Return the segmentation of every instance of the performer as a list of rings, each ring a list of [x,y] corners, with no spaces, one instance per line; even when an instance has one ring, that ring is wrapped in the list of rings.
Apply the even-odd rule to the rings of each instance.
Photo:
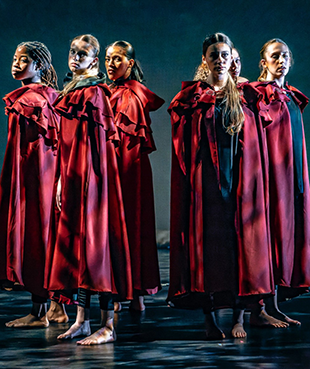
[[[56,148],[58,140],[59,121],[51,104],[57,96],[57,76],[51,62],[52,58],[50,52],[43,43],[35,41],[19,43],[14,56],[12,66],[12,74],[14,79],[21,81],[22,87],[6,95],[4,99],[8,118],[8,139],[0,182],[0,278],[22,286],[28,291],[32,293],[32,312],[28,315],[5,324],[9,327],[47,327],[50,321],[66,322],[68,318],[62,306],[58,306],[56,316],[55,309],[58,304],[54,304],[48,318],[46,314],[48,292],[44,287],[44,269],[47,247],[56,163]]]
[[[275,38],[265,43],[260,52],[260,65],[262,71],[258,81],[252,84],[264,95],[264,102],[273,121],[266,129],[269,156],[270,220],[273,265],[275,284],[279,287],[274,299],[265,299],[265,308],[268,314],[289,324],[300,325],[299,321],[290,318],[280,311],[278,307],[278,302],[298,295],[307,292],[310,284],[310,211],[309,184],[307,156],[302,113],[308,102],[308,98],[295,88],[284,82],[293,60],[291,51],[284,41]]]
[[[115,341],[114,316],[112,294],[118,294],[119,298],[132,299],[132,287],[129,251],[115,149],[111,139],[117,139],[111,107],[108,99],[110,92],[105,82],[105,76],[99,72],[99,56],[100,46],[98,40],[92,35],[86,34],[74,38],[71,44],[68,61],[73,78],[65,87],[55,105],[56,110],[61,116],[61,124],[59,148],[60,156],[60,177],[57,195],[57,203],[61,210],[54,247],[51,251],[48,266],[46,283],[49,289],[65,295],[65,291],[78,290],[78,304],[76,322],[58,339],[65,339],[90,334],[89,311],[91,294],[99,292],[102,315],[102,328],[77,344],[85,345],[106,343]]]
[[[110,100],[115,117],[115,123],[118,128],[120,142],[117,151],[117,157],[122,189],[131,258],[132,276],[134,294],[131,309],[142,312],[145,308],[143,295],[154,294],[160,289],[160,281],[156,241],[154,200],[152,178],[152,173],[149,156],[152,151],[156,150],[152,134],[149,112],[156,110],[165,102],[143,85],[143,73],[139,63],[135,58],[135,51],[131,44],[125,41],[116,41],[106,48],[105,64],[108,77],[113,82],[110,86],[112,93]]]
[[[248,82],[248,79],[245,78],[240,76],[242,66],[241,61],[241,59],[238,50],[235,48],[233,48],[232,51],[232,57],[231,66],[229,70],[230,73],[233,79],[236,83],[239,83]]]
[[[171,114],[172,130],[171,221],[170,266],[170,282],[168,300],[171,306],[183,308],[203,308],[206,315],[206,334],[208,339],[221,339],[225,337],[214,318],[213,309],[226,307],[243,308],[246,300],[273,293],[273,286],[267,216],[268,205],[265,183],[267,174],[265,144],[257,108],[259,93],[247,83],[238,85],[239,91],[229,73],[232,57],[232,43],[225,34],[216,33],[207,37],[203,44],[202,65],[206,65],[204,79],[193,82],[184,82],[181,91],[173,100],[169,108]],[[243,336],[243,321],[235,320],[234,327],[238,324]],[[201,66],[197,72],[201,72]]]

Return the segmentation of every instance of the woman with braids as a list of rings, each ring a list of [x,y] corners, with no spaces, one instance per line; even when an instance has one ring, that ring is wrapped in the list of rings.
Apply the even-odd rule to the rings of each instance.
[[[105,77],[99,70],[99,56],[100,46],[98,40],[88,33],[74,38],[69,51],[68,64],[73,77],[66,85],[54,107],[61,117],[61,125],[59,142],[60,174],[57,193],[57,204],[61,210],[56,235],[47,265],[46,282],[49,290],[57,292],[62,297],[69,291],[78,290],[78,302],[76,322],[58,339],[69,339],[83,335],[90,336],[77,343],[84,345],[99,344],[115,341],[113,295],[117,295],[119,299],[132,299],[132,289],[130,259],[124,213],[114,145],[110,138],[117,139],[111,107],[108,99],[110,92],[105,82]],[[89,311],[91,294],[100,293],[100,307],[102,311],[102,328],[90,335]]]
[[[266,129],[269,159],[270,221],[274,278],[277,290],[274,298],[264,299],[266,312],[270,315],[290,325],[300,325],[299,321],[291,319],[279,310],[278,302],[298,295],[307,292],[310,285],[310,214],[309,179],[306,147],[302,115],[304,109],[308,103],[308,98],[295,88],[284,82],[293,61],[292,54],[287,44],[280,39],[275,38],[265,43],[260,52],[260,59],[261,74],[257,82],[252,83],[263,95],[266,108],[273,121]]]
[[[131,304],[131,309],[135,311],[143,311],[145,308],[143,295],[154,294],[160,289],[160,282],[155,230],[154,198],[153,194],[152,173],[149,158],[149,154],[156,149],[152,135],[151,124],[149,112],[156,110],[165,102],[142,84],[143,78],[142,70],[138,62],[135,58],[135,51],[131,44],[125,41],[116,41],[106,48],[105,64],[108,77],[114,82],[109,86],[112,92],[110,100],[115,117],[115,123],[118,129],[120,140],[117,150],[118,167],[120,175],[131,259],[133,287],[134,295]]]
[[[203,308],[206,318],[206,335],[208,339],[221,339],[226,336],[216,324],[214,309],[230,307],[235,309],[232,335],[239,338],[245,335],[242,317],[245,304],[273,292],[267,214],[267,201],[265,183],[267,172],[265,166],[266,155],[264,137],[257,107],[259,93],[247,83],[236,86],[229,73],[232,57],[232,44],[229,38],[220,32],[207,37],[203,44],[202,67],[198,69],[200,75],[195,77],[196,81],[183,83],[181,92],[174,98],[169,108],[172,124],[172,136],[171,215],[170,264],[170,281],[168,301],[171,306],[190,309]]]
[[[8,117],[8,141],[0,181],[0,279],[23,286],[27,291],[31,292],[33,305],[31,313],[25,317],[20,318],[7,323],[8,327],[47,327],[49,323],[46,313],[46,306],[48,294],[44,286],[44,267],[47,248],[56,164],[56,154],[59,126],[59,120],[53,109],[52,104],[57,96],[57,77],[51,62],[51,55],[46,46],[42,43],[34,41],[19,44],[14,55],[12,66],[12,72],[13,78],[21,82],[21,87],[5,96],[6,110]],[[60,305],[57,309],[57,318],[51,310],[49,318],[60,322],[67,321],[68,317]]]

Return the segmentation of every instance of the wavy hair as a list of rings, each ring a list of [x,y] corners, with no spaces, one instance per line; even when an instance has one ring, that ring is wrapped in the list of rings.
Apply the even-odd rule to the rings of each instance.
[[[226,84],[223,90],[224,97],[223,100],[224,107],[223,112],[224,116],[228,116],[230,123],[228,126],[225,125],[226,132],[233,135],[241,130],[244,120],[244,115],[241,104],[240,95],[235,83],[229,72]],[[206,37],[203,43],[203,56],[205,56],[208,49],[211,45],[218,43],[224,43],[228,45],[231,51],[235,47],[229,37],[222,33],[215,33]],[[207,83],[208,76],[210,75],[210,71],[208,67],[205,63],[201,63],[197,69],[193,80],[199,80]]]

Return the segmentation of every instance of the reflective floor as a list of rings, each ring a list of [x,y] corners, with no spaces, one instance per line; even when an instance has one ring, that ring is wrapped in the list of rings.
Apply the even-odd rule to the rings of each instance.
[[[100,346],[84,347],[76,345],[76,340],[61,342],[56,339],[57,335],[66,330],[75,317],[75,307],[71,306],[67,309],[70,319],[69,324],[53,325],[46,329],[17,329],[4,327],[5,322],[29,313],[31,306],[30,297],[27,292],[10,292],[0,291],[0,368],[113,368],[121,366],[131,368],[223,368],[304,368],[310,368],[310,294],[295,299],[281,305],[282,310],[292,317],[302,321],[301,327],[292,327],[284,329],[266,328],[253,328],[249,326],[247,313],[245,325],[248,335],[246,339],[235,339],[229,338],[231,326],[231,310],[222,310],[218,315],[218,320],[228,338],[226,340],[209,342],[204,340],[204,318],[202,312],[175,310],[168,307],[165,302],[168,286],[168,278],[169,250],[160,248],[159,253],[163,290],[155,296],[147,297],[145,314],[141,316],[132,316],[126,304],[119,315],[117,330],[117,342]],[[91,323],[93,331],[99,328],[100,313],[97,298],[92,297]]]

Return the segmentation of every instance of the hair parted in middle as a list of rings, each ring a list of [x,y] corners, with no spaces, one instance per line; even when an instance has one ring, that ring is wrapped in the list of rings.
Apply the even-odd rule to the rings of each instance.
[[[230,124],[225,125],[226,132],[233,136],[236,133],[240,132],[244,121],[244,116],[241,104],[240,95],[238,90],[234,81],[228,72],[226,85],[224,89],[222,90],[224,94],[223,102],[224,104],[223,114],[229,117]],[[214,33],[206,37],[203,43],[202,51],[202,55],[205,56],[209,47],[214,44],[219,43],[224,43],[228,45],[231,51],[234,47],[233,43],[228,36],[222,33]],[[201,63],[197,69],[194,78],[195,81],[199,81],[208,82],[208,78],[210,74],[210,71],[206,63]]]
[[[128,60],[132,59],[133,61],[134,59],[134,65],[132,66],[131,73],[129,78],[133,80],[135,80],[141,83],[145,82],[144,81],[143,76],[143,72],[140,64],[138,60],[135,59],[135,51],[133,47],[129,42],[122,40],[118,40],[108,45],[105,50],[107,51],[109,47],[117,46],[123,49]]]
[[[90,34],[84,34],[82,35],[77,36],[71,41],[70,45],[75,41],[80,40],[85,42],[91,46],[93,51],[93,56],[94,58],[98,57],[98,60],[94,66],[85,73],[81,75],[77,76],[73,76],[73,78],[70,82],[65,85],[61,93],[61,96],[64,96],[73,89],[74,89],[78,82],[84,79],[92,77],[95,77],[101,74],[104,79],[105,75],[101,72],[100,73],[99,62],[100,44],[97,38],[94,36]]]
[[[262,47],[260,51],[260,60],[259,65],[261,72],[260,76],[258,77],[258,81],[265,81],[267,76],[267,69],[265,69],[262,65],[261,60],[266,58],[266,54],[267,49],[271,44],[276,43],[280,43],[286,46],[289,52],[290,58],[290,66],[292,66],[294,62],[293,57],[293,55],[289,47],[288,46],[282,39],[278,38],[273,38],[265,43]]]

